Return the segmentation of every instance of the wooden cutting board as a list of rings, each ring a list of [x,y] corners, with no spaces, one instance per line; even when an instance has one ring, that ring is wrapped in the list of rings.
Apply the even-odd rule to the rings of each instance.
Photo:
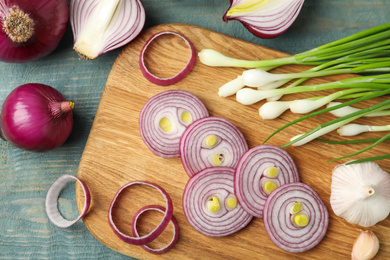
[[[238,233],[222,238],[209,238],[195,231],[188,223],[183,213],[181,197],[188,178],[182,166],[179,158],[171,159],[160,158],[151,153],[143,142],[138,129],[138,121],[141,108],[149,98],[165,90],[176,89],[186,90],[193,93],[201,99],[209,110],[210,115],[224,117],[236,125],[243,133],[250,147],[260,145],[268,135],[283,125],[300,116],[287,112],[276,120],[262,120],[258,114],[258,109],[262,103],[246,106],[237,103],[234,97],[222,98],[217,95],[219,87],[240,75],[244,69],[234,68],[208,67],[197,61],[192,71],[185,79],[174,85],[163,87],[152,84],[142,76],[138,64],[139,54],[144,44],[153,34],[168,30],[183,34],[193,42],[197,51],[207,48],[213,48],[227,55],[244,59],[264,59],[287,56],[286,54],[198,27],[184,24],[165,24],[148,29],[122,51],[113,66],[105,87],[102,97],[80,164],[77,176],[89,186],[92,198],[91,208],[83,221],[93,235],[105,245],[123,254],[140,259],[322,259],[350,259],[352,244],[362,228],[350,224],[335,215],[332,211],[329,202],[332,170],[336,165],[346,161],[327,162],[327,160],[352,153],[366,145],[333,145],[315,141],[301,147],[290,147],[286,148],[296,162],[302,182],[309,184],[317,191],[327,206],[330,214],[329,228],[324,239],[317,247],[304,253],[296,254],[287,253],[275,246],[268,237],[261,219],[253,219],[249,225]],[[179,241],[173,249],[164,255],[158,256],[148,253],[139,247],[127,244],[115,236],[108,223],[108,211],[111,201],[118,189],[127,183],[136,180],[142,180],[156,183],[165,189],[171,196],[174,204],[174,215],[180,224],[180,234]],[[162,77],[169,77],[180,71],[189,57],[188,46],[178,37],[166,35],[157,38],[150,46],[146,60],[147,65],[152,72]],[[124,191],[116,205],[114,213],[115,220],[121,231],[131,235],[131,224],[132,216],[140,207],[151,204],[165,205],[162,197],[156,192],[142,186],[136,186]],[[320,117],[310,119],[293,126],[274,137],[267,143],[279,146],[288,142],[291,137],[309,130],[321,123],[334,118],[327,114]],[[384,259],[390,256],[390,219],[388,218],[371,228],[380,239],[381,247],[377,259]],[[141,234],[150,231],[162,216],[152,212],[142,217],[139,226]],[[388,153],[387,143],[356,157],[373,156]],[[151,246],[160,247],[169,240],[173,228],[169,227],[157,241],[152,242]],[[280,73],[297,72],[307,68],[303,66],[284,66],[273,71]],[[350,76],[337,76],[312,80],[306,84],[321,83]],[[76,199],[80,210],[84,200],[81,188],[76,186]],[[285,96],[283,100],[291,100],[315,95],[314,93]],[[383,169],[390,172],[389,160],[377,162]],[[386,123],[383,119],[361,120],[379,125]],[[336,133],[330,133],[325,137],[340,140]],[[359,138],[379,136],[379,135],[363,135]]]

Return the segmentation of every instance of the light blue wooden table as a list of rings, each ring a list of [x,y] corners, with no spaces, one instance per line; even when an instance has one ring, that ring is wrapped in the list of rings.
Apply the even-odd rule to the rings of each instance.
[[[64,174],[76,175],[79,163],[110,69],[120,50],[115,50],[93,61],[82,61],[72,49],[73,36],[69,26],[66,34],[57,50],[51,55],[36,62],[21,64],[0,63],[0,105],[9,92],[20,85],[33,82],[51,85],[75,102],[75,122],[73,132],[65,145],[53,151],[45,153],[32,153],[15,148],[6,142],[0,142],[0,259],[126,259],[128,258],[108,248],[95,239],[81,221],[69,229],[61,229],[51,224],[45,214],[44,201],[48,187],[55,179]],[[306,0],[298,19],[288,31],[277,39],[265,40],[257,38],[251,34],[238,22],[224,23],[221,18],[229,5],[229,0],[143,0],[147,16],[146,28],[163,23],[186,23],[200,26],[289,53],[297,53],[346,36],[359,31],[390,21],[390,0]],[[73,186],[65,189],[61,196],[60,203],[61,211],[68,217],[76,216],[77,210]]]

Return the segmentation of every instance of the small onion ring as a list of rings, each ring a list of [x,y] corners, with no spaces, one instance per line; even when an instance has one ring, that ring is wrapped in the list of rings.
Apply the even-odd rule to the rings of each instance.
[[[112,201],[109,209],[108,218],[109,224],[115,234],[122,240],[127,243],[134,245],[145,245],[151,242],[161,234],[165,229],[169,223],[172,218],[173,214],[173,204],[171,199],[168,193],[161,187],[159,185],[144,181],[134,181],[125,185],[118,190],[115,196]],[[162,194],[166,201],[166,209],[164,213],[165,214],[159,225],[151,232],[147,235],[140,237],[132,237],[125,234],[118,229],[113,220],[112,213],[113,215],[113,209],[116,201],[122,191],[130,186],[140,184],[149,186],[157,190]]]
[[[247,151],[241,158],[235,170],[235,193],[243,208],[249,213],[256,217],[261,218],[263,217],[263,210],[268,196],[262,189],[260,185],[264,170],[269,167],[276,167],[280,170],[278,176],[273,180],[277,180],[280,186],[288,183],[300,181],[298,171],[294,162],[290,155],[283,149],[279,147],[271,145],[259,145]]]
[[[326,206],[316,191],[308,185],[300,182],[296,182],[283,185],[278,188],[271,193],[268,198],[264,208],[264,214],[263,218],[265,227],[268,234],[273,243],[287,252],[296,253],[304,252],[316,246],[322,240],[326,233],[329,220],[329,215]],[[292,224],[290,213],[290,207],[297,201],[301,202],[304,206],[305,210],[308,214],[310,219],[307,226],[303,227],[297,227]]]
[[[158,94],[149,99],[142,109],[139,118],[139,127],[141,136],[144,142],[151,151],[156,155],[165,158],[174,158],[180,156],[179,146],[180,138],[182,134],[187,126],[180,118],[180,111],[186,111],[190,113],[192,121],[209,116],[207,109],[199,98],[190,92],[181,90],[168,90]],[[174,123],[174,128],[173,133],[166,133],[161,130],[158,124],[159,117],[169,117]]]
[[[56,179],[52,184],[48,190],[46,197],[45,203],[46,213],[50,221],[55,225],[62,228],[66,228],[71,226],[80,220],[87,212],[90,206],[90,202],[91,198],[89,190],[85,183],[76,177],[72,175],[63,175]],[[83,209],[79,216],[74,220],[68,220],[63,217],[60,212],[58,208],[58,199],[60,193],[67,183],[72,181],[77,181],[81,186],[83,190],[85,198],[84,205]]]
[[[238,128],[226,119],[219,117],[212,116],[200,119],[192,123],[184,132],[180,140],[180,155],[184,169],[190,177],[202,170],[209,167],[222,166],[235,168],[237,165],[240,158],[248,149],[248,145],[243,135]],[[220,139],[216,145],[211,148],[204,148],[204,139],[213,135],[217,136]],[[219,165],[214,165],[210,160],[210,156],[221,153],[224,154],[225,161]]]
[[[244,228],[251,221],[252,217],[249,213],[247,213],[238,202],[236,208],[229,210],[226,207],[224,202],[229,196],[234,195],[234,186],[233,182],[234,174],[234,169],[229,167],[211,167],[203,170],[190,178],[185,188],[183,196],[183,210],[188,221],[193,228],[204,235],[211,237],[221,237],[230,235]],[[218,196],[221,201],[221,207],[219,212],[215,213],[210,213],[206,211],[206,201],[212,196]]]
[[[175,217],[173,215],[170,221],[173,227],[173,237],[171,241],[168,245],[164,247],[159,249],[155,249],[151,248],[146,245],[141,245],[142,248],[146,251],[150,253],[157,254],[161,254],[165,253],[171,249],[176,243],[178,241],[179,235],[179,225]],[[136,227],[139,216],[146,211],[153,210],[158,211],[162,213],[165,213],[165,208],[161,206],[157,205],[151,205],[143,207],[141,209],[137,211],[133,218],[132,227],[133,234],[137,237],[139,237],[139,235]]]
[[[172,85],[178,82],[187,76],[192,69],[195,63],[196,59],[196,51],[194,45],[184,36],[178,33],[171,31],[164,31],[155,34],[149,39],[143,47],[140,54],[139,63],[141,71],[145,78],[151,82],[157,85],[163,86],[167,86]],[[190,55],[191,55],[189,60],[183,69],[176,75],[172,77],[168,78],[160,78],[152,74],[146,67],[144,58],[146,50],[152,41],[158,37],[167,34],[171,34],[177,36],[181,38],[186,42],[189,47],[191,52]]]

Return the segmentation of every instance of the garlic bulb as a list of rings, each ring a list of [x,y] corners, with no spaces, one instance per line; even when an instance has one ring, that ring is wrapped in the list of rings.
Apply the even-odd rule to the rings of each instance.
[[[378,251],[379,251],[379,247],[380,245],[379,240],[375,234],[371,231],[362,231],[359,235],[354,243],[351,256],[352,256],[352,260],[368,260],[374,258]]]
[[[365,227],[369,227],[374,225],[378,222],[385,219],[390,214],[390,175],[384,171],[374,162],[365,162],[363,163],[346,165],[346,164],[339,165],[334,168],[332,178],[330,202],[332,209],[336,215],[343,218],[350,223],[359,225]]]

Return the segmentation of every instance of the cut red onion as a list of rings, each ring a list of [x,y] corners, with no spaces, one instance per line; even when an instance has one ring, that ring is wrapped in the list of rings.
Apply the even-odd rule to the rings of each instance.
[[[168,245],[162,248],[158,249],[153,249],[146,245],[142,245],[141,247],[146,251],[150,253],[157,254],[162,254],[168,252],[176,243],[179,237],[179,225],[175,217],[173,215],[172,218],[170,222],[172,224],[173,228],[173,237],[172,239]],[[140,237],[139,236],[136,225],[137,225],[137,221],[140,215],[146,211],[153,210],[158,211],[164,214],[166,210],[165,208],[158,205],[150,205],[142,208],[134,215],[132,225],[132,229],[133,233],[136,237]]]
[[[145,22],[145,10],[140,0],[128,0],[124,1],[114,0],[71,0],[70,5],[70,18],[74,39],[74,48],[81,58],[86,59],[94,59],[105,53],[123,46],[133,40],[143,29]]]
[[[173,212],[173,204],[171,199],[168,193],[161,187],[159,185],[144,181],[135,181],[127,184],[120,188],[113,199],[110,206],[109,211],[108,218],[109,224],[115,234],[122,240],[127,243],[135,245],[145,245],[151,242],[159,236],[165,229],[169,223],[172,218]],[[116,201],[119,196],[123,190],[133,185],[138,185],[146,185],[151,187],[159,191],[163,196],[166,202],[166,209],[164,212],[164,217],[156,228],[151,232],[147,235],[140,237],[132,237],[125,234],[117,228],[113,220],[113,210]]]
[[[233,180],[234,176],[234,169],[229,167],[214,167],[205,169],[190,178],[185,188],[183,196],[183,209],[187,219],[191,226],[198,231],[203,234],[210,237],[220,237],[232,234],[244,228],[251,220],[252,216],[245,211],[238,203],[234,206],[234,201],[237,202],[234,196]],[[208,203],[210,199],[214,199],[218,201],[219,209],[209,208]],[[233,204],[229,204],[229,198],[233,200]]]
[[[183,133],[180,142],[180,154],[183,166],[187,173],[190,177],[205,168],[217,166],[223,166],[235,168],[240,158],[248,149],[247,143],[243,135],[236,126],[226,119],[219,117],[207,117],[198,120],[191,124]]]
[[[274,38],[282,34],[293,24],[301,10],[304,0],[291,0],[269,1],[258,1],[255,3],[251,0],[249,4],[247,0],[231,0],[229,8],[223,17],[223,21],[227,22],[230,20],[239,20],[253,35],[266,39]]]
[[[308,185],[300,182],[296,182],[283,185],[270,194],[265,205],[264,212],[264,225],[271,240],[280,248],[288,252],[295,253],[304,252],[318,245],[325,235],[327,230],[329,218],[327,208],[317,193]],[[307,216],[306,221],[303,220],[304,226],[297,226],[294,222],[294,216]],[[300,207],[293,207],[297,205]],[[295,212],[293,215],[291,211]]]
[[[153,96],[144,106],[141,111],[139,119],[140,134],[147,147],[155,154],[164,158],[172,158],[180,156],[179,146],[180,138],[185,129],[194,121],[209,115],[206,108],[199,98],[190,92],[179,90],[168,90]]]
[[[300,181],[298,171],[294,162],[290,155],[283,149],[279,147],[271,145],[261,145],[250,149],[242,156],[235,170],[235,193],[243,208],[249,213],[256,217],[261,218],[263,217],[263,209],[270,192],[272,192],[273,187],[278,187],[287,183],[296,182]]]
[[[172,85],[178,82],[187,76],[192,69],[195,63],[196,59],[196,51],[192,43],[184,36],[178,33],[170,31],[163,31],[152,36],[146,43],[141,51],[139,61],[140,68],[142,73],[146,79],[153,83],[157,85],[164,86]],[[145,64],[145,52],[152,41],[158,37],[166,34],[171,34],[179,37],[184,40],[189,47],[190,51],[190,58],[184,68],[176,75],[172,77],[168,78],[160,78],[152,74],[148,69]]]
[[[84,217],[88,210],[90,206],[90,201],[91,199],[89,190],[85,183],[76,177],[72,175],[62,175],[52,184],[48,190],[46,197],[45,204],[46,212],[49,219],[53,224],[57,226],[62,228],[66,228],[71,226],[77,222],[83,217]],[[84,206],[82,211],[78,217],[74,220],[68,220],[63,217],[60,212],[58,208],[58,198],[60,193],[66,184],[73,181],[77,181],[81,186],[83,190],[85,198],[84,202]]]

